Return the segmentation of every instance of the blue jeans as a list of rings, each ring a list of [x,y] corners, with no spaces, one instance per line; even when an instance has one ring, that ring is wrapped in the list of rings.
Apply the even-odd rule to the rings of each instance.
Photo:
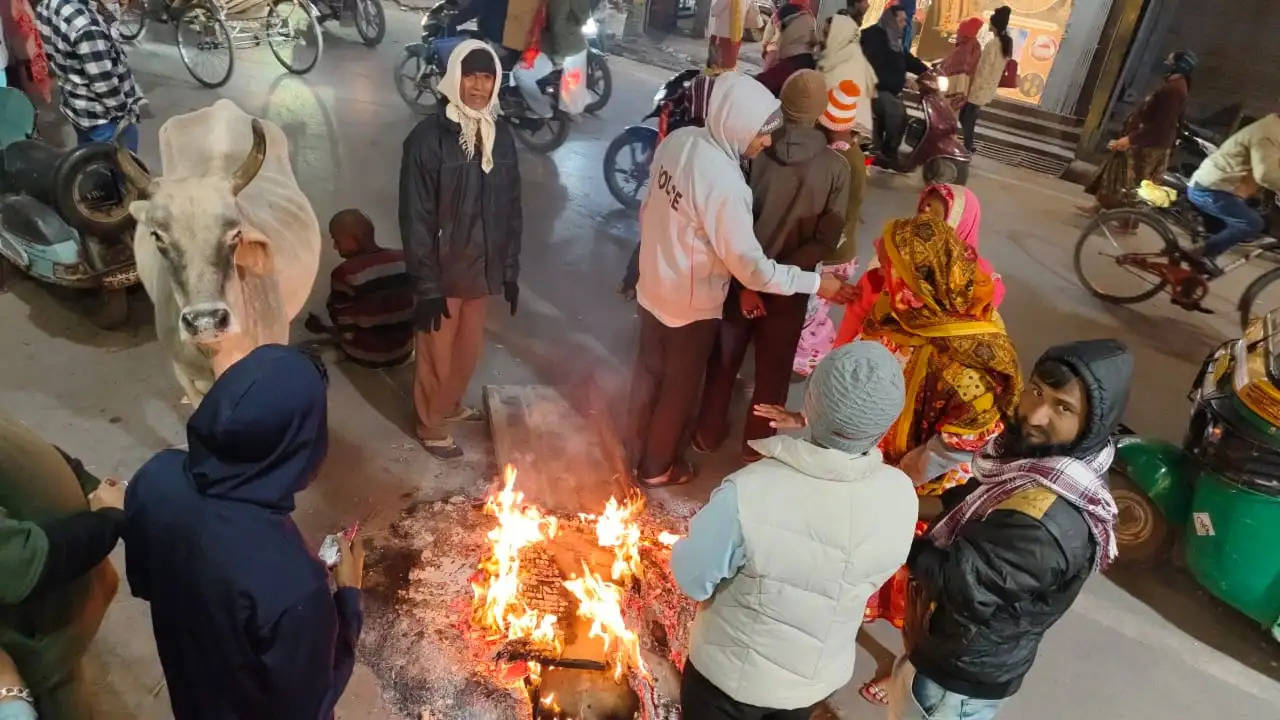
[[[88,129],[76,128],[78,144],[84,144],[92,142],[111,143],[118,124],[115,121],[101,124]],[[133,153],[137,153],[139,144],[139,132],[137,124],[130,124],[123,132],[121,138],[123,145]]]
[[[1193,184],[1188,189],[1188,197],[1200,211],[1226,222],[1226,227],[1207,239],[1203,252],[1205,257],[1214,258],[1239,243],[1252,239],[1262,234],[1266,227],[1265,219],[1246,204],[1245,200],[1231,192],[1212,190]]]
[[[889,711],[889,720],[993,720],[1004,701],[968,697],[947,690],[923,675],[918,674],[907,658],[902,656],[895,664],[888,689]]]

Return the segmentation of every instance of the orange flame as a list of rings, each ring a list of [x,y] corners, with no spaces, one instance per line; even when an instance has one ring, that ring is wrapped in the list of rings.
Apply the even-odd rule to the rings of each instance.
[[[620,680],[625,667],[634,667],[643,673],[648,674],[639,652],[639,640],[637,635],[626,626],[622,613],[622,588],[602,579],[591,571],[584,562],[582,577],[565,581],[564,585],[578,601],[578,615],[593,622],[588,636],[603,638],[606,654],[612,652],[611,657],[615,680]]]

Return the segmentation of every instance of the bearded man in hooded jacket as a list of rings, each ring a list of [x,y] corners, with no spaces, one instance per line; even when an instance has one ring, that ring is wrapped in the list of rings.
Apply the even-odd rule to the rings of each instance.
[[[653,159],[648,193],[640,211],[639,279],[637,293],[641,322],[639,352],[632,379],[630,406],[632,429],[630,452],[636,463],[637,482],[648,488],[687,482],[697,473],[682,457],[689,440],[688,428],[732,278],[751,291],[780,295],[813,294],[842,301],[850,296],[853,289],[831,275],[821,275],[769,259],[754,232],[753,197],[739,164],[771,146],[771,135],[784,124],[779,100],[756,80],[733,72],[718,76],[713,86],[704,126],[677,129],[658,146]]]
[[[404,141],[399,194],[399,221],[403,248],[415,295],[416,361],[414,392],[417,437],[427,451],[439,459],[459,458],[463,453],[449,431],[449,423],[482,420],[479,410],[461,404],[482,350],[486,308],[489,296],[503,294],[513,316],[517,310],[522,224],[519,169],[513,136],[506,122],[496,115],[501,70],[496,53],[482,41],[466,40],[453,49],[440,88],[445,100],[438,113],[421,121]]]
[[[1092,340],[1052,347],[1038,360],[1022,392],[1010,427],[972,457],[973,480],[942,495],[946,514],[912,548],[907,564],[920,592],[912,594],[905,631],[908,654],[896,662],[889,690],[889,715],[892,720],[990,720],[1020,687],[1046,631],[1066,612],[1093,571],[1107,568],[1117,555],[1114,531],[1117,509],[1105,480],[1116,451],[1111,437],[1123,413],[1133,372],[1133,359],[1126,348],[1116,340]]]

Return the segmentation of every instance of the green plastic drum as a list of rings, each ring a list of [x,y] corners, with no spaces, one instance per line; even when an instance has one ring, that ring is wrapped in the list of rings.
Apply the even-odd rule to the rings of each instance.
[[[1187,563],[1191,572],[1204,587],[1219,598],[1270,629],[1273,635],[1280,639],[1280,549],[1280,497],[1272,497],[1237,485],[1212,472],[1202,472],[1197,479],[1185,533]]]

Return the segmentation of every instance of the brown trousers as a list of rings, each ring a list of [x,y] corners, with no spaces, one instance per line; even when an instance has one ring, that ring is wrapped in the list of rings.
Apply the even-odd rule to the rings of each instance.
[[[471,299],[446,298],[450,318],[443,319],[440,330],[432,332],[417,331],[415,339],[416,359],[414,383],[414,405],[417,418],[415,431],[421,440],[443,440],[449,436],[444,419],[458,409],[475,369],[483,347],[485,314],[487,297]]]

